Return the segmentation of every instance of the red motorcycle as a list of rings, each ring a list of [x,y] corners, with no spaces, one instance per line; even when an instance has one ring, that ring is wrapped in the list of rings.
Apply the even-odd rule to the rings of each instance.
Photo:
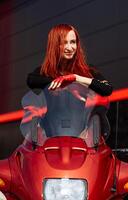
[[[107,97],[101,97],[94,92],[77,83],[73,83],[66,87],[52,91],[48,90],[48,86],[41,91],[30,91],[22,98],[22,104],[25,112],[20,127],[21,131],[25,138],[24,142],[20,145],[8,159],[2,160],[0,162],[0,200],[73,200],[119,200],[128,198],[128,163],[118,160],[112,150],[106,145],[105,140],[109,134],[110,130],[108,121],[106,115],[109,105]]]

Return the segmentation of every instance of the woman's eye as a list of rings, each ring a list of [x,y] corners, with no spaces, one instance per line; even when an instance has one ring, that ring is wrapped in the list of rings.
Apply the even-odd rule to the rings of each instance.
[[[76,44],[76,40],[72,40],[71,42],[72,44]]]

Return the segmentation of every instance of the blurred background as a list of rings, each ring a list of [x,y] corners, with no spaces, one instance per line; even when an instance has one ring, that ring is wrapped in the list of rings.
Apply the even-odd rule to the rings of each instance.
[[[128,0],[66,0],[62,1],[58,0],[51,1],[35,0],[1,0],[0,3],[0,114],[11,112],[21,109],[21,99],[28,90],[26,83],[27,74],[42,63],[45,50],[48,31],[55,25],[61,23],[67,23],[75,26],[78,30],[87,53],[88,63],[92,64],[97,67],[112,84],[115,90],[123,89],[128,87],[128,14],[127,10],[128,6]],[[111,134],[107,141],[108,145],[115,149],[115,145],[120,148],[128,148],[128,100],[121,100],[123,101],[111,103],[108,115],[111,127]],[[5,158],[10,155],[13,151],[23,140],[19,128],[20,121],[13,121],[15,122],[1,123],[0,126],[0,158]],[[117,119],[119,115],[118,126],[118,134],[117,131]]]

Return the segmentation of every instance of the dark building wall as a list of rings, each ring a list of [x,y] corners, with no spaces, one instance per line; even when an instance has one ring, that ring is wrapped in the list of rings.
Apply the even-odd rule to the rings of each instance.
[[[45,49],[47,34],[51,27],[59,23],[68,23],[74,25],[79,30],[82,40],[87,52],[88,62],[98,67],[107,79],[111,81],[115,89],[128,87],[128,66],[128,47],[127,43],[128,27],[128,14],[127,10],[128,4],[128,0],[80,0],[67,0],[63,1],[57,0],[52,1],[48,0],[47,1],[37,0],[5,0],[0,5],[0,100],[0,113],[11,112],[9,111],[17,110],[21,108],[20,102],[22,97],[28,89],[25,82],[27,73],[31,71],[42,62]],[[15,140],[15,135],[19,132],[17,128],[9,129],[10,123],[4,130],[0,127],[0,135],[9,133],[9,138],[14,136],[14,143],[18,144],[17,140]],[[10,141],[8,139],[6,143],[7,145]],[[14,144],[11,144],[13,149]]]

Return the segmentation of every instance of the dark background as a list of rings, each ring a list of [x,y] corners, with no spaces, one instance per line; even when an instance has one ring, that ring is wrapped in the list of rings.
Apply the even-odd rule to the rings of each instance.
[[[88,62],[98,67],[105,77],[112,82],[115,90],[128,87],[128,14],[127,10],[128,6],[128,0],[66,0],[62,1],[58,0],[53,1],[49,0],[45,1],[41,0],[2,0],[0,3],[0,114],[16,110],[21,109],[21,104],[20,102],[22,97],[28,90],[26,83],[26,75],[42,63],[46,42],[48,32],[51,27],[59,23],[68,23],[76,27],[80,33],[81,38],[87,52]],[[116,139],[115,132],[116,134],[117,103],[112,103],[108,115],[111,127],[111,135],[108,140],[109,145],[114,148],[116,140],[117,146],[123,148],[128,146],[128,101],[126,100],[119,103],[118,107],[119,113],[119,121],[118,136]],[[19,122],[10,122],[12,123],[0,124],[0,158],[4,158],[11,154],[14,149],[21,143],[22,139],[19,128]]]

